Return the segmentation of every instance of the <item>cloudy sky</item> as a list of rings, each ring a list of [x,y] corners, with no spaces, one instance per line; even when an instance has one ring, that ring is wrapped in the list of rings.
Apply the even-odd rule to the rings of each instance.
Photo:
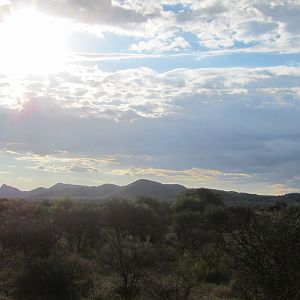
[[[47,187],[59,182],[92,185],[99,185],[106,182],[125,184],[140,178],[183,184],[190,187],[205,187],[261,193],[278,194],[300,190],[300,0],[176,0],[34,0],[0,0],[0,181],[27,190],[41,185]]]

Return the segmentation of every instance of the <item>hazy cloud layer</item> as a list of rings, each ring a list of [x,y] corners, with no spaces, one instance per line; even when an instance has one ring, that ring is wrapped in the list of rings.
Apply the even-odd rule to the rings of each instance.
[[[291,188],[299,186],[300,144],[299,120],[300,100],[300,69],[295,67],[220,69],[180,69],[165,73],[160,73],[144,68],[108,73],[103,72],[96,68],[80,67],[60,73],[41,77],[25,76],[18,84],[9,77],[3,76],[0,81],[0,141],[2,150],[20,153],[15,159],[37,171],[44,172],[94,173],[95,179],[100,171],[113,176],[124,176],[134,173],[136,177],[148,177],[194,185],[222,185],[228,187],[232,181],[244,185],[262,182],[270,186],[282,184]],[[11,92],[17,85],[16,96]]]

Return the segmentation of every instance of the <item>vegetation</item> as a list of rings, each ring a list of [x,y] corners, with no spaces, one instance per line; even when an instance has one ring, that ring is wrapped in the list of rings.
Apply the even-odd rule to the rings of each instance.
[[[20,299],[25,300],[88,299],[95,300],[124,299],[128,300],[139,299],[175,300],[202,299],[272,299],[277,300],[300,299],[300,206],[280,204],[254,207],[229,207],[224,205],[220,197],[207,189],[186,190],[174,202],[168,203],[145,197],[130,201],[117,198],[102,202],[83,202],[66,200],[54,201],[0,200],[0,300]]]

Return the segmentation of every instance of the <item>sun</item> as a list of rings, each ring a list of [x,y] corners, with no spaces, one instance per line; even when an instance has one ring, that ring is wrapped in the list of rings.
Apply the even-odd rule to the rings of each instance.
[[[61,20],[41,14],[32,9],[25,9],[14,12],[0,24],[0,39],[1,43],[0,50],[0,73],[24,74],[41,73],[50,73],[59,70],[66,61],[68,57],[68,51],[66,41],[67,23]]]

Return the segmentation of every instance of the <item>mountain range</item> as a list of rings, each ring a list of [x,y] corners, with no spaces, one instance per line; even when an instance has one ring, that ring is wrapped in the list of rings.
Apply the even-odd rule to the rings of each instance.
[[[87,186],[67,184],[59,183],[49,188],[39,188],[29,191],[22,191],[16,188],[4,184],[0,189],[0,198],[32,199],[48,200],[68,198],[76,200],[84,199],[93,200],[98,200],[116,197],[120,197],[130,199],[142,196],[146,196],[155,198],[161,200],[169,201],[176,198],[178,194],[187,189],[184,186],[176,184],[163,184],[158,182],[142,179],[141,179],[124,186],[120,186],[112,184],[105,184],[98,186]]]
[[[0,189],[0,198],[28,199],[35,200],[49,200],[69,198],[75,200],[102,200],[115,197],[121,197],[127,199],[132,199],[141,196],[150,197],[165,201],[172,201],[182,192],[188,188],[178,184],[164,184],[157,182],[144,179],[141,179],[124,186],[121,186],[113,184],[105,184],[98,186],[88,186],[67,184],[59,183],[49,188],[40,187],[30,191],[22,191],[16,188],[3,184]],[[221,196],[225,204],[233,205],[238,204],[261,204],[279,202],[300,202],[300,193],[292,193],[278,196],[262,195],[210,189],[215,193]]]

